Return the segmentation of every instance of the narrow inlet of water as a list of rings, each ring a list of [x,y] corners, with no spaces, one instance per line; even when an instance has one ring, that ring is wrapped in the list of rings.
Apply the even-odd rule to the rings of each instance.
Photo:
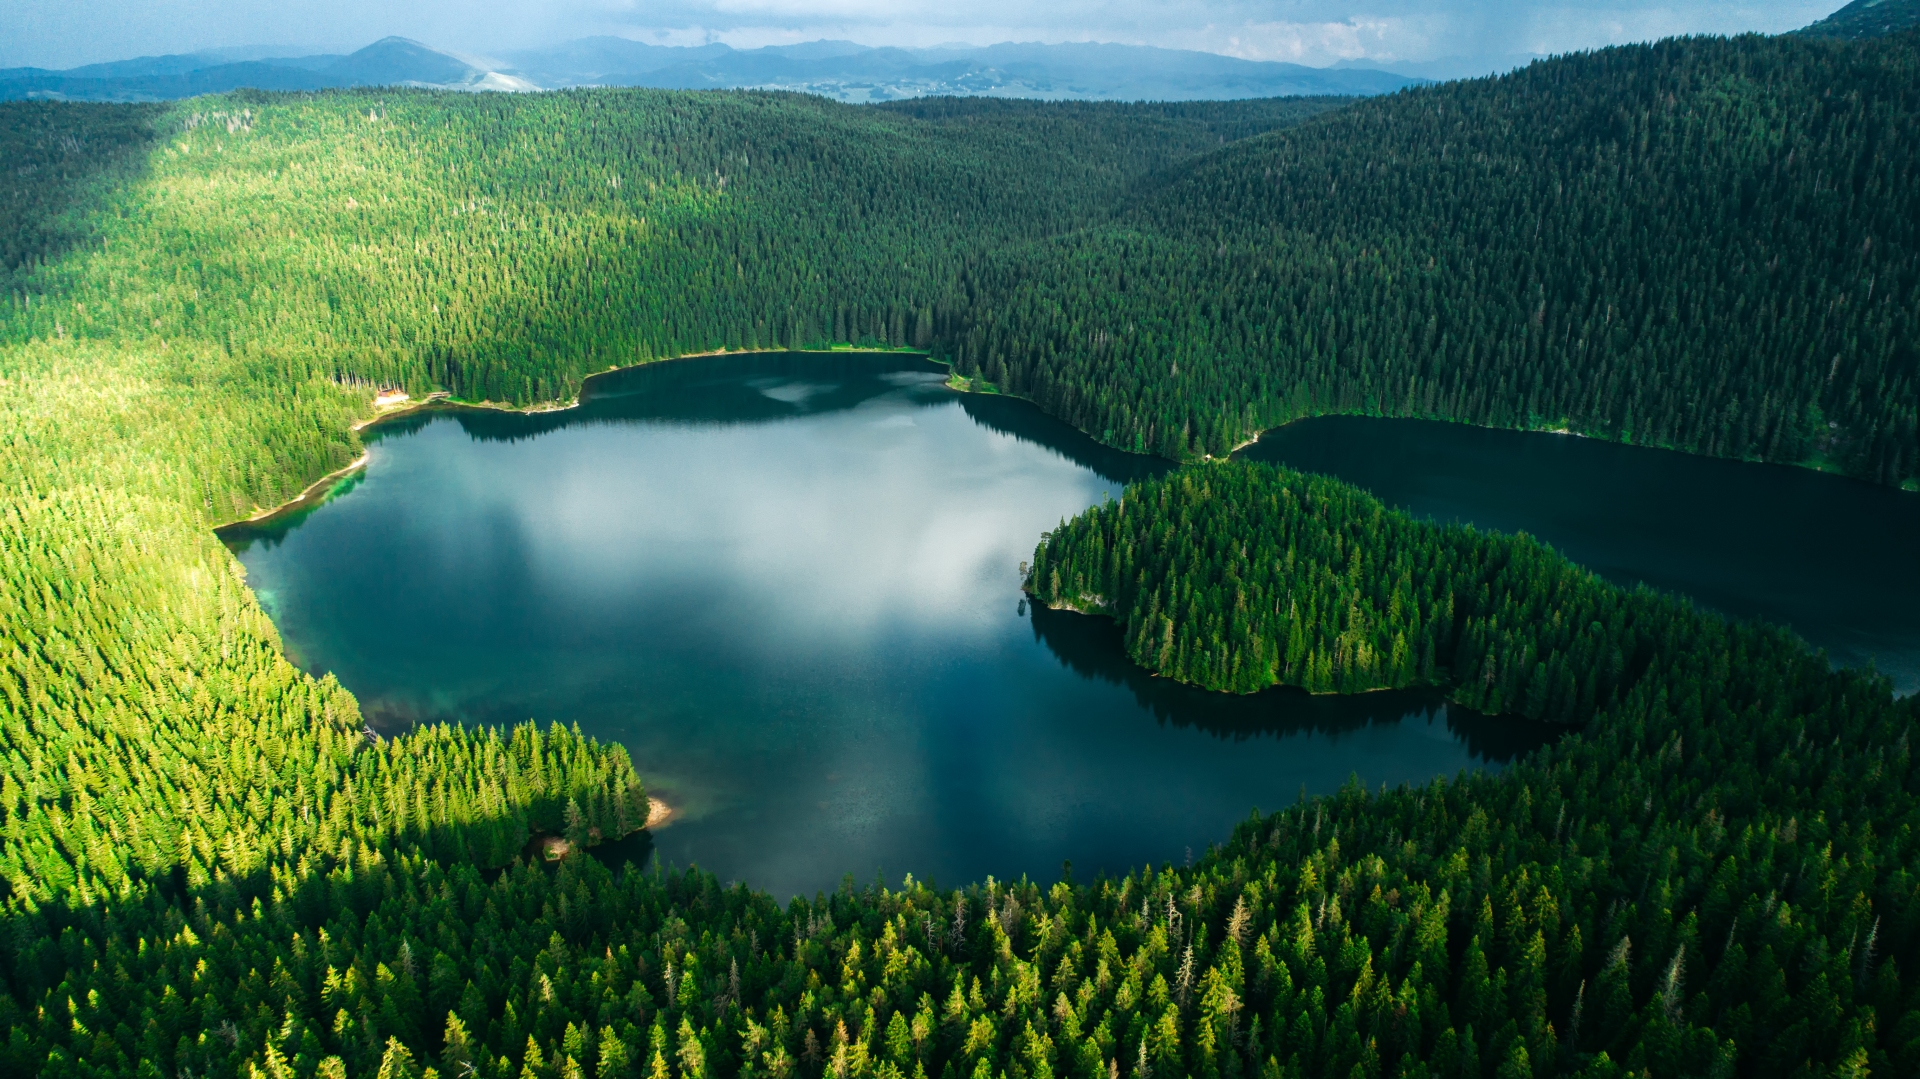
[[[1527,532],[1612,581],[1679,593],[1727,614],[1787,625],[1841,666],[1876,666],[1902,695],[1920,690],[1920,495],[1794,467],[1717,459],[1566,435],[1498,430],[1424,420],[1331,416],[1275,428],[1241,456],[1334,476],[1368,489],[1389,504],[1421,516],[1506,532]]]
[[[423,414],[371,430],[366,475],[318,509],[226,535],[297,663],[341,678],[379,730],[425,721],[578,723],[584,732],[626,744],[649,787],[682,815],[626,854],[700,866],[783,896],[907,873],[943,884],[1024,874],[1051,880],[1069,859],[1081,875],[1185,858],[1219,840],[1254,807],[1272,809],[1356,778],[1374,787],[1499,766],[1554,736],[1538,724],[1472,715],[1421,692],[1320,699],[1284,689],[1244,698],[1205,693],[1151,678],[1128,661],[1109,621],[1028,608],[1017,573],[1041,533],[1167,463],[1108,450],[1019,400],[961,395],[942,386],[945,369],[910,356],[731,356],[660,364],[597,380],[581,408],[534,416],[466,411]]]

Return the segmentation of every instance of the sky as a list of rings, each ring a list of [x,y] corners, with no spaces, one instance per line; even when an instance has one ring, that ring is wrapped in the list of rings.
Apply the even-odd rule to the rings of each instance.
[[[1100,41],[1202,50],[1247,58],[1323,66],[1342,61],[1388,65],[1455,58],[1543,55],[1682,34],[1788,31],[1836,10],[1845,0],[1252,0],[968,0],[504,0],[0,0],[0,66],[62,67],[149,55],[251,47],[285,55],[349,51],[393,33],[482,59],[598,33],[675,46],[719,42],[742,48],[836,38],[874,45],[928,46],[961,43]]]

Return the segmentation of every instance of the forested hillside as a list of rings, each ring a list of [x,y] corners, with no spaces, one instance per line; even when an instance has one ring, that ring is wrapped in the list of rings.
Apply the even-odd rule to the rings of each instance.
[[[1036,401],[1113,444],[1176,456],[1219,454],[1262,429],[1306,415],[1343,411],[1571,431],[1716,455],[1823,464],[1894,485],[1920,473],[1920,31],[1862,43],[1789,38],[1685,39],[1559,58],[1504,76],[1369,99],[1316,122],[1239,143],[1204,160],[1112,225],[994,255],[968,278],[973,303],[952,332],[962,367]]]
[[[1920,0],[1854,0],[1839,10],[1799,31],[1803,35],[1854,39],[1863,39],[1906,30],[1920,24]]]
[[[1198,150],[1320,111],[1338,102],[1302,100],[1124,109],[1090,104],[1045,110],[1006,102],[947,108],[930,122],[788,95],[619,92],[468,98],[407,92],[278,99],[255,94],[203,100],[154,117],[147,182],[92,209],[98,248],[90,257],[42,267],[23,283],[3,332],[11,342],[188,340],[216,347],[278,382],[358,378],[521,404],[571,396],[586,373],[682,352],[837,340],[881,344],[931,341],[930,305],[971,251],[1102,221],[1135,180]],[[72,130],[50,130],[41,106],[7,105],[8,127],[51,163],[126,125],[125,114],[98,108],[64,112]]]
[[[1866,675],[1832,672],[1787,636],[1606,589],[1531,546],[1366,526],[1363,501],[1297,532],[1316,573],[1283,583],[1322,598],[1300,660],[1341,687],[1433,676],[1488,647],[1484,705],[1531,711],[1588,726],[1506,777],[1314,802],[1253,823],[1199,866],[1077,886],[872,889],[790,906],[707,879],[509,865],[534,832],[611,838],[643,820],[644,798],[626,754],[565,729],[425,729],[374,743],[347,691],[294,669],[211,526],[273,504],[354,458],[375,385],[519,404],[569,399],[589,372],[689,351],[831,342],[924,346],[1124,447],[1215,453],[1268,422],[1330,408],[1555,425],[1720,453],[1824,461],[1891,484],[1914,474],[1913,35],[1878,43],[1695,41],[1561,59],[1507,78],[1429,88],[1332,112],[1332,100],[1149,106],[926,102],[866,111],[788,95],[588,91],[528,97],[379,93],[232,95],[160,107],[0,104],[0,491],[0,1023],[5,1074],[221,1076],[723,1076],[1361,1075],[1898,1074],[1920,1068],[1907,730],[1914,709]],[[1376,574],[1423,566],[1417,597],[1499,586],[1541,616],[1496,615],[1471,638]],[[1174,674],[1249,689],[1191,613],[1167,600]],[[1414,657],[1329,605],[1367,595]]]

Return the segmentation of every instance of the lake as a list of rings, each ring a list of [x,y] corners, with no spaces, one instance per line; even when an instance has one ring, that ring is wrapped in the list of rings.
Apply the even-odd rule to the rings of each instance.
[[[682,814],[650,837],[616,844],[610,855],[693,865],[785,896],[908,874],[949,886],[987,877],[1055,879],[1069,858],[1080,876],[1196,856],[1255,807],[1274,809],[1356,777],[1374,787],[1501,765],[1553,735],[1540,725],[1470,714],[1423,692],[1318,699],[1290,689],[1232,698],[1151,679],[1127,660],[1112,622],[1027,606],[1017,572],[1042,532],[1168,463],[1109,450],[1021,401],[952,392],[942,367],[908,355],[773,354],[676,361],[595,378],[580,408],[534,415],[464,410],[422,412],[368,430],[369,466],[317,508],[225,534],[296,663],[340,677],[380,732],[422,721],[578,723],[585,733],[626,744],[649,788]]]
[[[1611,580],[1682,593],[1724,613],[1787,625],[1843,666],[1875,665],[1903,695],[1920,690],[1920,495],[1796,467],[1715,459],[1573,436],[1498,430],[1424,420],[1331,416],[1300,421],[1269,432],[1239,456],[1332,475],[1366,488],[1389,504],[1422,516],[1508,532],[1526,531]]]

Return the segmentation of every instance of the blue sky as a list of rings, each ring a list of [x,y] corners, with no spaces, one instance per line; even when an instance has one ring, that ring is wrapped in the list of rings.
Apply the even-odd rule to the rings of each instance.
[[[1347,59],[1389,65],[1447,58],[1547,54],[1689,33],[1779,32],[1807,24],[1841,5],[1842,0],[1539,0],[1106,0],[686,0],[34,0],[0,0],[0,66],[62,67],[128,57],[226,47],[265,46],[300,52],[350,50],[392,33],[481,57],[592,34],[611,34],[665,44],[725,43],[743,47],[831,38],[874,44],[923,45],[1012,41],[1104,41],[1198,49],[1249,58],[1324,65]]]

